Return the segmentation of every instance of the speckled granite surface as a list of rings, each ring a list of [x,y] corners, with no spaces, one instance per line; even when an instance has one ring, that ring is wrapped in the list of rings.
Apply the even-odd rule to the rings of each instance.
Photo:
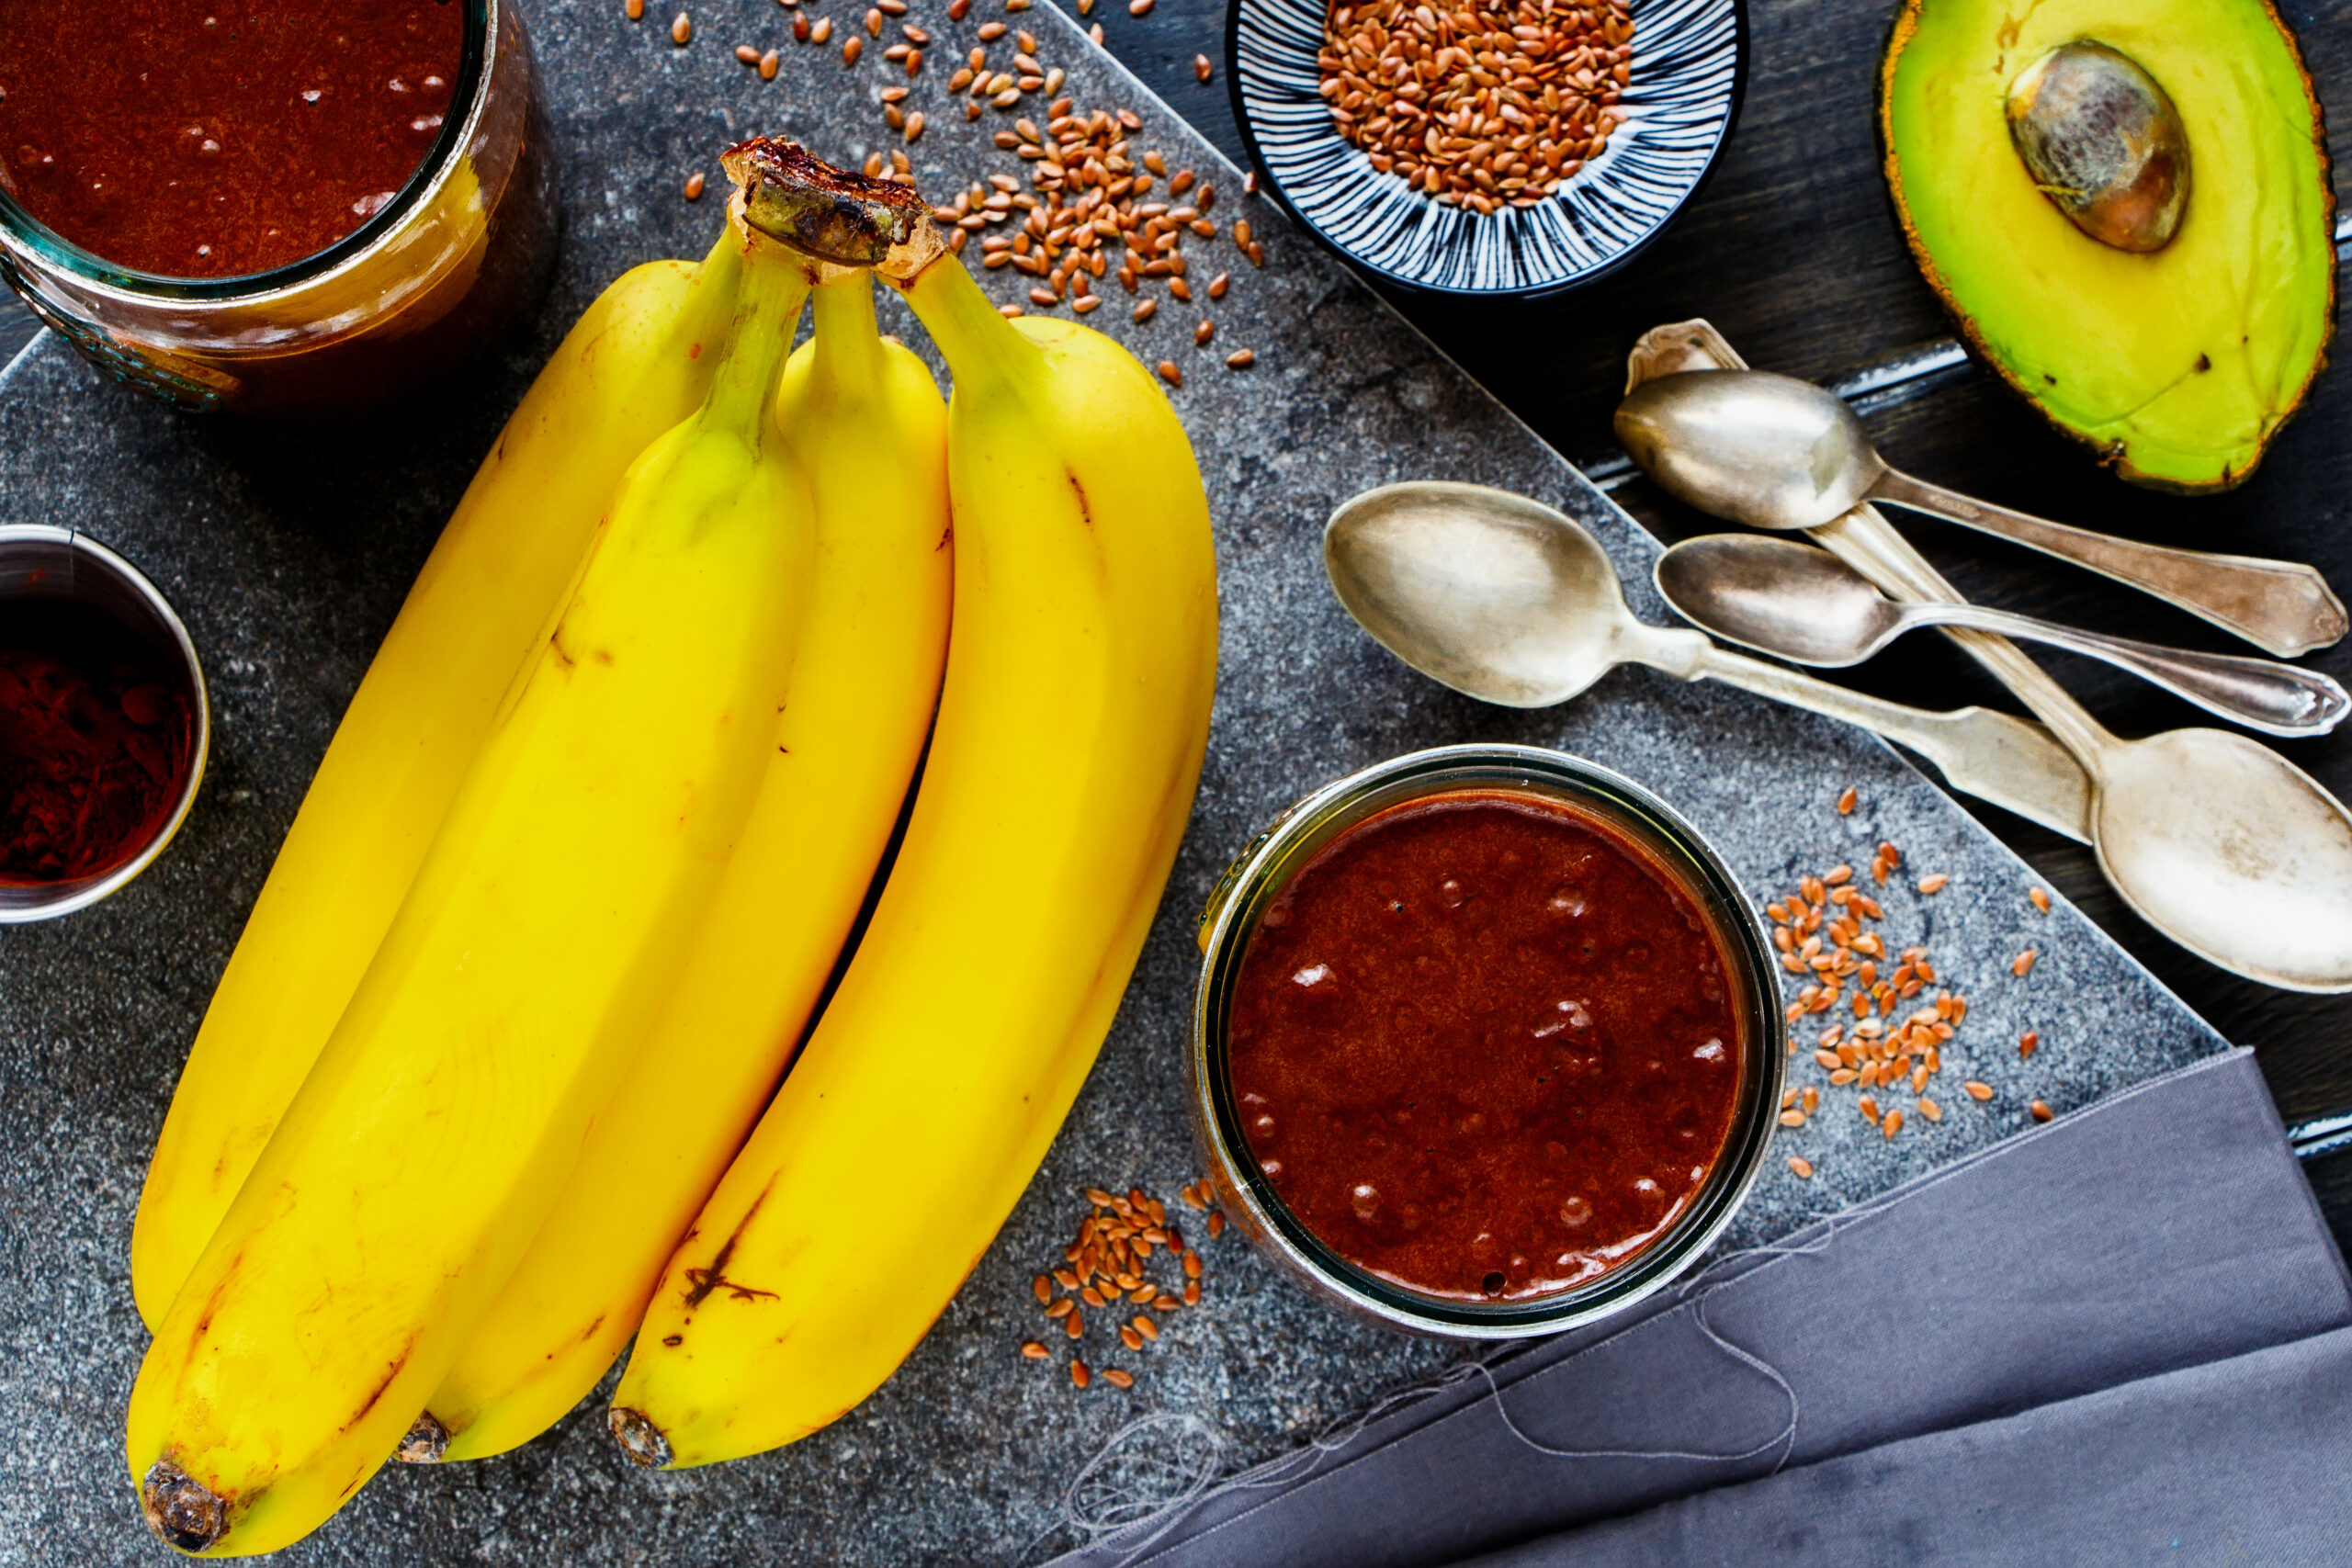
[[[649,1477],[622,1462],[589,1406],[526,1450],[476,1466],[389,1471],[289,1563],[1014,1563],[1045,1554],[1066,1481],[1132,1415],[1197,1411],[1244,1462],[1454,1359],[1456,1351],[1341,1323],[1261,1269],[1234,1235],[1207,1243],[1209,1297],[1171,1317],[1133,1393],[1083,1393],[1015,1348],[1041,1326],[1026,1281],[1067,1239],[1081,1185],[1173,1190],[1193,1175],[1179,1071],[1193,973],[1192,921],[1217,870],[1282,804],[1329,777],[1416,746],[1485,738],[1563,746],[1620,769],[1665,795],[1710,835],[1760,899],[1886,837],[1953,885],[1932,900],[1899,886],[1883,895],[1896,942],[1924,942],[1974,1009],[1946,1056],[1945,1121],[1883,1140],[1837,1090],[1825,1115],[1783,1140],[1726,1246],[1751,1244],[2007,1134],[2035,1096],[2064,1111],[2222,1043],[2071,909],[2032,910],[2024,868],[1901,760],[1857,734],[1731,693],[1620,671],[1570,708],[1526,715],[1472,705],[1404,670],[1355,630],[1323,585],[1316,538],[1330,508],[1364,486],[1416,476],[1482,480],[1533,494],[1587,521],[1626,570],[1639,612],[1664,616],[1645,581],[1654,545],[1618,510],[1267,209],[1240,199],[1238,178],[1048,7],[1023,15],[1082,107],[1133,106],[1171,165],[1216,170],[1221,218],[1248,214],[1266,240],[1265,270],[1241,265],[1224,241],[1193,248],[1194,268],[1235,272],[1212,353],[1191,347],[1194,313],[1167,305],[1142,329],[1114,307],[1091,317],[1149,360],[1175,358],[1219,534],[1225,620],[1219,705],[1197,814],[1134,987],[1073,1117],[997,1246],[915,1357],[863,1409],[792,1450],[699,1472]],[[876,96],[900,76],[787,40],[787,15],[763,0],[722,0],[684,51],[613,4],[530,7],[561,140],[571,230],[555,290],[536,322],[427,409],[357,434],[300,435],[187,422],[111,387],[48,339],[0,387],[0,519],[71,522],[141,563],[182,610],[211,669],[219,741],[203,797],[173,852],[123,896],[69,920],[0,934],[0,1564],[155,1562],[119,1460],[119,1420],[144,1339],[127,1291],[126,1241],[146,1154],[205,1000],[332,728],[438,526],[527,376],[580,306],[628,264],[705,248],[718,205],[681,201],[679,180],[740,133],[779,130],[843,161],[887,144]],[[933,192],[1016,164],[986,140],[1014,116],[940,114],[941,75],[997,2],[952,25],[943,0],[919,0],[910,17],[941,35],[910,107],[933,109],[915,170]],[[780,79],[764,85],[727,53],[737,39],[785,47]],[[2009,958],[2030,944],[2044,954],[2029,980],[2010,977]],[[1983,1108],[1956,1092],[1966,1076],[2000,1086]],[[1793,1151],[1819,1167],[1799,1183],[1777,1156]],[[1226,372],[1224,353],[1253,347],[1256,369]],[[1852,784],[1861,807],[1839,818],[1829,802]],[[2028,1064],[2014,1050],[2026,1027],[2044,1043]],[[820,0],[846,29],[860,12]],[[1017,275],[987,274],[1008,299]]]

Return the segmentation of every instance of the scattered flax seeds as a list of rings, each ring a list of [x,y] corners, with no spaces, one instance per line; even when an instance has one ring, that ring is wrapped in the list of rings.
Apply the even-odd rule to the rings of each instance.
[[[1814,1173],[1814,1168],[1810,1161],[1801,1156],[1792,1156],[1788,1157],[1787,1164],[1792,1172],[1800,1179],[1810,1179]],[[1044,1353],[1040,1346],[1040,1354]]]
[[[2047,913],[2051,908],[2051,900],[2047,892],[2038,885],[2029,889],[2028,896],[2029,900],[2039,912]]]
[[[1854,1109],[1891,1141],[1916,1117],[1930,1123],[1942,1122],[1946,1107],[1928,1092],[1943,1066],[1943,1051],[1954,1040],[1969,1011],[1968,998],[1941,983],[1929,952],[1923,944],[1893,950],[1882,930],[1886,911],[1867,887],[1884,886],[1904,858],[1896,845],[1883,840],[1875,847],[1865,884],[1851,863],[1799,878],[1794,892],[1766,903],[1773,945],[1797,989],[1784,1014],[1793,1032],[1789,1047],[1826,1076],[1827,1089],[1854,1089]],[[1825,1089],[1817,1083],[1788,1089],[1778,1111],[1781,1126],[1801,1129],[1819,1112]],[[1974,1102],[1989,1101],[1996,1093],[1989,1085],[1971,1079],[1962,1089]],[[1950,882],[1939,874],[1918,881],[1917,893],[1930,897]],[[1799,1038],[1793,1026],[1827,1013],[1826,1026]],[[1791,1156],[1791,1168],[1801,1179],[1810,1176],[1811,1165]],[[1838,798],[1841,815],[1854,793],[1850,788]]]
[[[1374,167],[1439,200],[1490,215],[1505,205],[1534,207],[1598,154],[1626,115],[1618,99],[1629,78],[1634,25],[1625,0],[1455,0],[1457,8],[1405,0],[1340,0],[1327,15],[1319,88],[1343,137],[1365,152]]]
[[[2053,1114],[2052,1108],[2043,1101],[2038,1099],[2030,1102],[2029,1111],[2035,1122],[2046,1122],[2052,1120]]]
[[[1089,1208],[1061,1257],[1064,1266],[1035,1276],[1031,1288],[1049,1319],[1061,1319],[1068,1338],[1079,1341],[1086,1331],[1079,1303],[1104,1311],[1122,1304],[1149,1308],[1111,1325],[1122,1346],[1133,1355],[1161,1337],[1159,1319],[1201,1301],[1203,1265],[1199,1253],[1185,1243],[1181,1228],[1170,1223],[1168,1206],[1136,1188],[1121,1196],[1101,1188],[1088,1188],[1081,1193]],[[1180,1200],[1195,1213],[1205,1211],[1211,1235],[1222,1229],[1222,1216],[1206,1179],[1181,1189]],[[1115,1388],[1132,1388],[1135,1375],[1114,1367],[1092,1372],[1074,1355],[1070,1364],[1073,1382],[1083,1390],[1097,1374]],[[1030,1360],[1048,1358],[1040,1341],[1023,1343],[1020,1353]],[[1157,1258],[1176,1270],[1175,1279],[1154,1280],[1150,1271]]]
[[[670,29],[670,37],[675,46],[683,47],[690,41],[693,29],[691,19],[687,13],[681,11],[674,19]]]
[[[1851,815],[1858,803],[1858,790],[1853,786],[1849,786],[1838,797],[1836,803],[1836,809],[1840,816]]]
[[[682,194],[686,201],[697,201],[703,196],[706,186],[706,177],[702,172],[697,171],[687,177],[682,187]]]
[[[2010,965],[2013,976],[2022,978],[2029,975],[2038,959],[2038,950],[2030,948],[2018,954]]]
[[[2030,1058],[2038,1048],[2039,1043],[2038,1032],[2028,1029],[2021,1036],[2018,1046],[2018,1054],[2021,1058]]]

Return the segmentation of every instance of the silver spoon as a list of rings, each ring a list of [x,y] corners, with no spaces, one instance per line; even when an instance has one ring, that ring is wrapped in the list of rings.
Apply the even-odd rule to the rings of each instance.
[[[1865,501],[1899,505],[2007,538],[2109,576],[2205,618],[2280,657],[2292,657],[2338,641],[2352,624],[2323,577],[2310,566],[2146,545],[2075,528],[1962,496],[1892,469],[1876,453],[1860,420],[1837,395],[1809,382],[1758,370],[1688,371],[1645,381],[1628,395],[1615,413],[1615,433],[1635,461],[1666,491],[1702,511],[1765,530],[1820,527]]]
[[[1567,701],[1622,662],[1644,663],[1685,681],[1709,678],[1871,730],[1928,757],[1953,785],[2080,841],[2088,841],[2089,790],[2081,769],[2042,729],[1981,707],[1936,714],[1885,701],[1719,648],[1698,631],[1650,626],[1629,611],[1611,561],[1588,532],[1560,512],[1509,492],[1457,483],[1421,481],[1370,490],[1340,507],[1323,536],[1326,569],[1340,600],[1364,629],[1406,663],[1459,692],[1502,705],[1537,708]]]
[[[1650,627],[1631,615],[1608,558],[1586,531],[1550,507],[1483,487],[1423,481],[1373,490],[1341,506],[1325,528],[1325,564],[1340,600],[1368,632],[1413,667],[1472,696],[1515,706],[1545,706],[1578,694],[1614,664],[1640,661],[1684,679],[1713,678],[1871,728],[1928,756],[1955,786],[2093,843],[2108,878],[2143,919],[2192,952],[2230,971],[2290,990],[2352,991],[2352,815],[2297,768],[2255,741],[2222,730],[2181,728],[2135,742],[2120,740],[2067,704],[2046,705],[2041,716],[2075,760],[2070,763],[2041,730],[1983,710],[1924,714],[1717,649],[1697,631]]]
[[[2271,734],[2289,737],[2325,734],[2352,711],[2352,696],[2326,674],[2263,660],[2173,649],[2061,626],[2014,613],[1965,604],[1899,604],[1887,599],[1865,578],[1828,552],[1787,539],[1754,535],[1716,535],[1681,541],[1657,561],[1654,577],[1660,592],[1679,614],[1713,636],[1805,665],[1848,667],[1869,660],[1909,629],[1939,625],[1972,627],[2067,649],[2117,665],[2226,718]]]

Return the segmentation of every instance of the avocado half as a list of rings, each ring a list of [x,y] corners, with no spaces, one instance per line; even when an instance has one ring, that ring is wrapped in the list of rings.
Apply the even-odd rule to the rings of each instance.
[[[1881,65],[1877,107],[1883,171],[1900,225],[1919,267],[1973,351],[2061,431],[2089,445],[2129,482],[2182,492],[2226,489],[2247,477],[2324,366],[2335,320],[2334,203],[2319,104],[2292,38],[2267,0],[1903,0]],[[2091,40],[2129,56],[2170,96],[2194,158],[2195,184],[2177,231],[2160,249],[2139,254],[2094,240],[2039,188],[2013,143],[2004,107],[2010,83],[2054,48]]]

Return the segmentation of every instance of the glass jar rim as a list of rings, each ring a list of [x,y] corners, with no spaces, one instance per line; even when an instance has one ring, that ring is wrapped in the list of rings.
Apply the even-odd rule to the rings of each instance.
[[[1728,1226],[1761,1171],[1778,1111],[1786,1032],[1770,948],[1758,913],[1712,846],[1664,800],[1623,775],[1569,753],[1511,744],[1471,744],[1408,753],[1323,785],[1288,808],[1238,856],[1213,893],[1201,929],[1203,962],[1194,1004],[1190,1059],[1194,1120],[1210,1159],[1251,1222],[1245,1228],[1272,1247],[1283,1262],[1359,1312],[1408,1331],[1465,1338],[1509,1338],[1554,1334],[1620,1311],[1677,1279]],[[1685,878],[1730,952],[1744,995],[1741,1020],[1747,1032],[1738,1098],[1727,1140],[1696,1201],[1654,1244],[1588,1284],[1523,1301],[1491,1303],[1452,1301],[1393,1284],[1348,1261],[1299,1221],[1250,1161],[1227,1069],[1226,1006],[1259,912],[1323,847],[1351,826],[1393,806],[1442,794],[1517,787],[1555,793],[1609,817]]]
[[[447,177],[473,132],[488,73],[494,10],[502,0],[453,0],[465,8],[460,62],[450,103],[464,109],[447,116],[430,151],[393,198],[349,234],[322,249],[268,271],[212,278],[189,278],[146,273],[112,263],[70,242],[30,215],[4,187],[0,187],[0,235],[83,282],[147,299],[216,301],[248,299],[283,292],[324,276],[366,253],[399,227]]]

